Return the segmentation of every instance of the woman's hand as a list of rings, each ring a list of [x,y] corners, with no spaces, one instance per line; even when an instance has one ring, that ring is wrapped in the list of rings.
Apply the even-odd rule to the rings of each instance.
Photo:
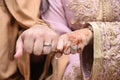
[[[16,58],[17,58],[23,55],[23,50],[27,53],[31,54],[32,53],[35,55],[48,54],[52,51],[55,51],[57,46],[58,36],[58,34],[54,31],[48,27],[46,26],[40,25],[36,25],[24,31],[19,37],[16,44],[16,52],[14,56]]]
[[[60,57],[61,55],[61,53],[68,54],[72,53],[73,54],[78,52],[78,53],[82,52],[83,48],[89,43],[92,38],[92,34],[91,30],[87,29],[89,28],[86,28],[78,30],[65,34],[60,36],[59,39],[57,47],[58,54],[57,52],[56,56]]]

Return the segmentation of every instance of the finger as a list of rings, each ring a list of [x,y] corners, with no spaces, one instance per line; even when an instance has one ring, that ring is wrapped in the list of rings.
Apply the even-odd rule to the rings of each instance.
[[[22,56],[23,54],[23,43],[21,37],[19,37],[16,43],[16,52],[14,56],[16,58],[18,58]]]
[[[70,52],[70,48],[71,42],[69,41],[64,43],[66,44],[64,47],[64,52],[63,50],[64,54],[68,55]]]
[[[52,48],[52,52],[56,52],[57,47],[57,43],[58,39],[53,39],[52,42],[51,46]]]
[[[38,55],[40,55],[42,53],[43,49],[43,38],[39,38],[35,40],[34,47],[33,54]]]
[[[81,35],[81,39],[79,39],[78,48],[77,52],[80,53],[83,51],[84,46],[86,46],[86,40],[84,35]]]
[[[77,52],[80,53],[83,51],[84,44],[80,43],[82,44],[78,44],[78,47]]]
[[[49,54],[51,51],[51,39],[50,38],[46,38],[44,41],[43,46],[43,54]]]
[[[55,58],[57,59],[61,57],[62,55],[62,53],[58,53],[60,52],[56,53]]]
[[[57,50],[57,51],[62,52],[63,52],[64,47],[65,43],[64,37],[60,37],[58,41]]]
[[[69,55],[70,53],[70,46],[68,49],[64,50],[64,53],[65,55]]]
[[[87,42],[86,37],[87,36],[81,35],[81,40],[78,42],[82,45],[84,45],[82,44],[87,45],[88,40]]]
[[[25,37],[24,38],[24,46],[23,44],[24,48],[23,46],[25,52],[28,53],[30,53],[30,55],[33,51],[34,42],[34,38],[29,36]]]

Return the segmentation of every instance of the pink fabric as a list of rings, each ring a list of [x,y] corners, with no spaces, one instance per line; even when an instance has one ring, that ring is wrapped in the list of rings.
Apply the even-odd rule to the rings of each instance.
[[[50,5],[48,11],[42,15],[42,18],[51,25],[51,27],[59,33],[61,34],[72,31],[68,28],[67,24],[68,25],[66,21],[66,19],[64,15],[64,11],[62,7],[63,6],[60,0],[53,0],[55,1],[51,0],[48,0]]]

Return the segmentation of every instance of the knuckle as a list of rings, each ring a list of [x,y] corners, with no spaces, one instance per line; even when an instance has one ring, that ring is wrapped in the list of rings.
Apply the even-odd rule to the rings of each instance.
[[[29,31],[27,31],[26,33],[25,31],[24,37],[34,37],[34,36],[33,32]]]
[[[52,32],[49,34],[55,37],[59,35],[55,32]]]
[[[36,32],[34,35],[35,38],[40,38],[45,36],[45,33],[43,32]]]

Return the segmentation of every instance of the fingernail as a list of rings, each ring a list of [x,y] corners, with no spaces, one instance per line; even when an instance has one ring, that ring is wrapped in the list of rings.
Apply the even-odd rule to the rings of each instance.
[[[19,55],[14,55],[14,57],[15,59],[19,58]]]
[[[59,59],[58,58],[55,54],[55,59]]]
[[[60,53],[56,53],[55,57],[56,59],[60,58],[62,54]]]

